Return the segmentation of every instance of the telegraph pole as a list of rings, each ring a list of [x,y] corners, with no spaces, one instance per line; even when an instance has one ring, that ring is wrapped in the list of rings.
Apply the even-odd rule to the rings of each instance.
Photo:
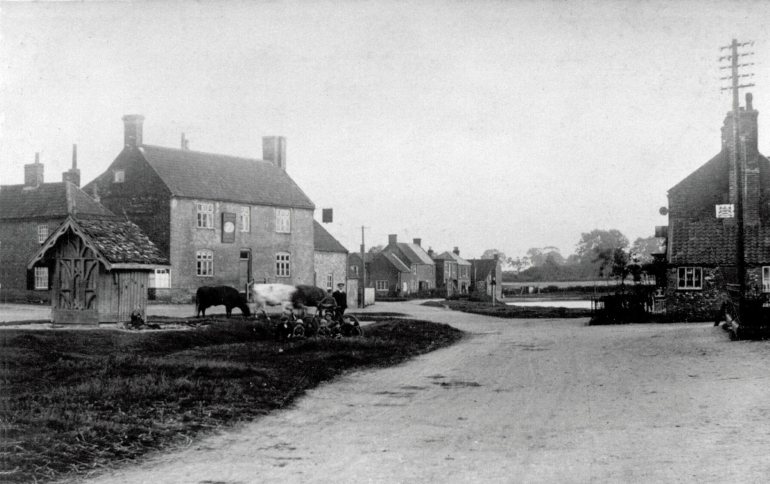
[[[739,64],[738,58],[754,54],[752,52],[739,54],[738,49],[748,45],[753,45],[753,42],[740,43],[734,38],[730,46],[723,46],[720,50],[730,49],[730,55],[719,57],[720,61],[726,60],[730,61],[730,65],[720,67],[720,69],[731,69],[731,75],[720,78],[724,80],[731,79],[731,86],[720,89],[723,90],[732,89],[732,109],[733,113],[732,134],[732,149],[730,153],[730,162],[735,171],[736,195],[735,206],[736,218],[736,267],[740,294],[739,315],[742,311],[742,300],[745,294],[746,284],[744,244],[744,215],[743,211],[744,185],[744,176],[745,154],[741,157],[740,142],[740,122],[739,89],[754,86],[754,84],[740,85],[739,77],[750,77],[754,74],[739,74],[739,68],[753,65],[753,63]]]
[[[361,292],[360,307],[363,308],[365,307],[365,295],[366,283],[365,260],[365,248],[364,231],[366,227],[361,226],[361,248],[360,246],[361,254],[361,278],[362,284],[360,290]]]

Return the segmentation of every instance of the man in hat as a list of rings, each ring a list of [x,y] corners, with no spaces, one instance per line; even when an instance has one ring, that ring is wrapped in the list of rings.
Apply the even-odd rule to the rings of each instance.
[[[332,295],[337,305],[337,312],[340,317],[344,314],[345,310],[347,307],[347,295],[344,289],[344,283],[337,283],[338,289],[334,291]]]

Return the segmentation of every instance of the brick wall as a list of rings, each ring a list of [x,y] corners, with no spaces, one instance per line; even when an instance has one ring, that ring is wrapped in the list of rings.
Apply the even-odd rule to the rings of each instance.
[[[125,213],[131,221],[138,225],[160,250],[164,256],[169,257],[170,233],[170,192],[160,178],[138,152],[136,148],[127,148],[122,151],[105,172],[83,188],[86,193],[92,196],[96,185],[101,203],[116,215],[121,216]],[[124,170],[124,183],[114,183],[114,174],[116,170]]]
[[[337,284],[342,283],[347,285],[347,273],[346,269],[347,253],[340,253],[320,251],[315,251],[314,255],[315,277],[315,285],[327,290],[327,276],[331,274],[333,279],[333,285],[331,288],[333,291],[337,289]]]
[[[34,254],[39,250],[41,245],[38,241],[38,225],[47,225],[49,235],[59,227],[64,219],[41,219],[43,220],[20,221],[6,221],[0,222],[0,289],[9,297],[13,299],[28,299],[50,301],[50,290],[27,290],[27,264]]]
[[[251,250],[251,277],[258,282],[296,284],[313,284],[314,262],[313,231],[313,210],[292,209],[291,232],[287,234],[275,232],[275,207],[251,206],[251,224],[249,232],[240,232],[240,223],[236,224],[235,242],[222,242],[222,212],[234,213],[239,216],[241,208],[247,205],[226,202],[198,201],[214,203],[214,229],[197,229],[197,215],[196,200],[173,198],[171,202],[170,247],[171,274],[170,279],[172,300],[176,302],[190,301],[198,287],[206,285],[226,285],[240,288],[241,270],[240,251],[246,249]],[[214,251],[214,275],[210,277],[197,276],[196,253],[200,248]],[[276,272],[276,256],[278,252],[290,253],[291,273],[289,277],[277,277]]]

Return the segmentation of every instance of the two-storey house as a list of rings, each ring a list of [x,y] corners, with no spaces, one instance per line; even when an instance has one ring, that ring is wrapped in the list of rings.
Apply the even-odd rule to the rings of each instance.
[[[248,281],[294,284],[314,284],[314,205],[286,171],[286,140],[282,137],[263,137],[263,159],[252,159],[188,150],[184,141],[180,149],[148,145],[143,142],[143,115],[128,115],[124,117],[124,147],[106,171],[85,187],[85,191],[98,193],[103,204],[117,214],[124,214],[144,231],[170,262],[170,270],[159,270],[151,281],[159,299],[168,298],[178,302],[189,301],[199,286],[228,285],[244,290]]]
[[[432,289],[436,287],[436,279],[435,264],[433,260],[421,246],[421,239],[415,238],[412,243],[398,243],[396,234],[390,234],[388,244],[381,253],[374,257],[371,266],[371,278],[374,282],[375,288],[379,293],[382,289],[377,288],[376,281],[388,281],[391,285],[394,281],[393,276],[394,272],[390,270],[382,272],[382,260],[378,265],[377,260],[384,255],[390,255],[394,256],[393,260],[389,259],[391,266],[397,261],[405,266],[412,273],[409,278],[400,273],[397,291],[402,294],[409,294]]]
[[[451,297],[469,293],[471,281],[470,277],[472,264],[459,256],[459,248],[456,246],[452,252],[447,251],[437,255],[431,255],[435,263],[436,277],[436,287],[440,289],[446,289],[446,297]],[[433,251],[428,250],[429,254]]]

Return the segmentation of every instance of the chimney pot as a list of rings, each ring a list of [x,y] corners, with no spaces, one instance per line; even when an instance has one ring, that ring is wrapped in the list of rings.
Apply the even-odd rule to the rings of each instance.
[[[753,97],[752,93],[746,93],[745,97],[746,103],[746,110],[753,110]]]
[[[143,143],[143,127],[144,115],[126,115],[122,117],[124,124],[124,146],[141,146]]]
[[[454,247],[453,253],[459,256],[460,252],[458,247]]]
[[[24,165],[25,171],[25,186],[34,187],[44,183],[44,165],[40,163],[39,153],[35,153],[35,163]]]
[[[263,160],[271,162],[277,167],[285,171],[286,171],[286,138],[282,136],[266,136],[262,138],[263,142]]]

